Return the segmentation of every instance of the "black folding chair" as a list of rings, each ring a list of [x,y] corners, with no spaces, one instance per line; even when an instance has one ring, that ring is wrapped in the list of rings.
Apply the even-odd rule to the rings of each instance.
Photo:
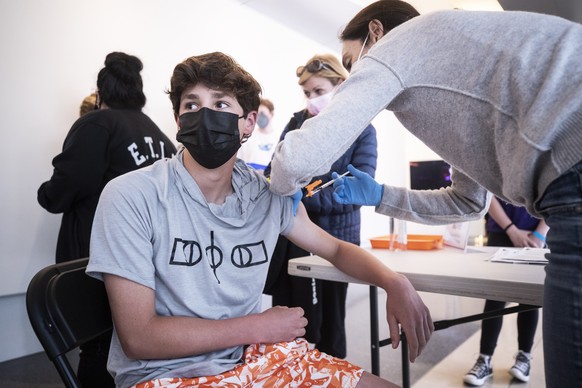
[[[66,356],[68,352],[113,329],[110,310],[106,292],[103,282],[90,277],[84,273],[89,260],[85,258],[48,266],[37,273],[30,282],[26,296],[26,301],[28,316],[35,333],[49,358],[54,364],[61,378],[67,387],[81,387],[76,375]]]

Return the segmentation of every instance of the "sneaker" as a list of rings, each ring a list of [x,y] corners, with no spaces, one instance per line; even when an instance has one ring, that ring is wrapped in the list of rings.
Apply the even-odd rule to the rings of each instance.
[[[490,364],[490,358],[482,355],[480,355],[472,369],[464,376],[463,381],[470,385],[476,386],[480,386],[484,384],[485,380],[493,374],[491,365]]]
[[[530,357],[524,352],[520,350],[516,356],[516,360],[514,364],[508,372],[515,378],[523,382],[528,382],[530,377],[530,371],[531,367],[530,362]]]

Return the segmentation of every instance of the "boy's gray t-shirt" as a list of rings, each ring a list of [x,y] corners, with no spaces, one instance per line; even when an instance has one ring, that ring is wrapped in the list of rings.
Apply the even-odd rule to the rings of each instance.
[[[182,151],[173,158],[160,161],[149,167],[126,174],[110,182],[101,195],[92,230],[90,260],[86,273],[101,280],[104,273],[117,275],[155,290],[156,313],[163,316],[188,316],[216,320],[248,315],[260,312],[262,291],[265,283],[270,260],[279,234],[287,234],[293,223],[292,199],[270,193],[267,181],[239,160],[235,165],[232,181],[234,192],[222,205],[208,204],[198,186],[182,164]],[[133,360],[126,357],[114,330],[108,365],[118,386],[129,386],[139,382],[161,377],[189,377],[213,375],[232,369],[240,360],[244,348],[240,346],[201,355],[170,360]]]

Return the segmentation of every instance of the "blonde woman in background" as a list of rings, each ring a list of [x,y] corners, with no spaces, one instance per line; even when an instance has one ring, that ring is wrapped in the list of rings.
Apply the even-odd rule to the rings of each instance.
[[[272,266],[282,265],[279,271],[272,270],[278,277],[273,290],[266,290],[273,295],[273,305],[299,306],[303,308],[308,321],[305,338],[323,352],[342,358],[346,357],[345,314],[345,303],[347,291],[347,283],[293,277],[288,275],[284,263],[293,258],[311,254],[298,247],[281,236],[274,253]],[[306,108],[294,113],[281,135],[280,141],[290,132],[299,130],[304,121],[318,115],[328,104],[337,87],[348,77],[348,73],[337,58],[330,54],[314,55],[303,65],[297,68],[296,75],[306,99]],[[327,189],[319,192],[312,197],[303,197],[302,201],[311,220],[334,237],[359,245],[361,220],[360,205],[343,205],[333,201],[332,196],[333,190]],[[377,162],[377,143],[375,127],[368,125],[351,147],[333,163],[330,171],[312,179],[326,182],[331,179],[331,171],[346,171],[348,165],[352,164],[374,176]],[[264,172],[268,176],[270,172],[270,165]]]

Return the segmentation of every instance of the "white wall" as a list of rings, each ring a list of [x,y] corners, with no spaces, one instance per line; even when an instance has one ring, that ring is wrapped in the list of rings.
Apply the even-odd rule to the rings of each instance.
[[[322,52],[324,48],[274,23],[244,6],[228,0],[207,2],[175,1],[168,3],[151,0],[101,1],[98,6],[88,1],[57,1],[25,0],[17,2],[2,2],[1,45],[3,59],[0,63],[0,78],[3,114],[1,118],[3,138],[1,154],[4,168],[0,172],[3,184],[0,215],[2,230],[0,245],[2,260],[0,264],[0,295],[23,292],[30,277],[39,267],[52,262],[60,215],[50,215],[36,203],[36,190],[41,183],[50,178],[52,171],[51,160],[60,151],[64,137],[77,115],[79,103],[94,88],[96,76],[107,53],[115,50],[124,51],[137,55],[144,63],[143,78],[148,101],[145,110],[171,138],[175,138],[175,126],[168,97],[165,93],[173,67],[187,56],[212,51],[223,51],[230,54],[257,78],[264,87],[264,94],[277,104],[277,120],[286,120],[302,103],[301,93],[296,84],[295,68],[315,52]]]
[[[264,96],[273,100],[276,106],[275,123],[282,128],[292,113],[303,106],[303,95],[296,83],[295,69],[315,53],[330,52],[326,48],[276,23],[248,7],[233,0],[194,1],[182,0],[165,1],[145,0],[105,0],[98,2],[57,0],[48,2],[41,0],[4,1],[0,0],[0,83],[1,129],[0,212],[0,341],[0,362],[41,350],[30,329],[24,305],[24,293],[31,277],[41,268],[53,262],[60,215],[51,215],[39,206],[36,200],[36,191],[41,183],[50,178],[52,172],[51,159],[60,152],[65,135],[77,116],[81,100],[95,88],[96,77],[108,52],[123,51],[138,56],[144,63],[143,75],[145,91],[148,101],[144,111],[172,138],[176,137],[170,101],[165,93],[174,66],[186,57],[212,51],[222,51],[232,56],[258,79],[264,89]]]

